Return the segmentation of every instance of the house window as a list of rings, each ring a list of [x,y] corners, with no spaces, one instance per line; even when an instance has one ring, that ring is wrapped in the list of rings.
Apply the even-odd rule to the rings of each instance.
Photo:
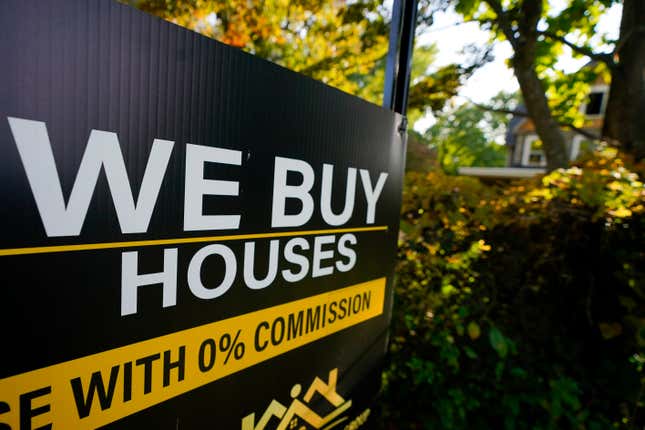
[[[541,167],[546,165],[546,157],[543,148],[542,141],[537,138],[531,142],[529,157],[529,165],[532,166]]]
[[[541,165],[543,161],[543,153],[539,152],[532,151],[529,155],[529,165]]]
[[[522,166],[531,167],[541,167],[546,166],[546,157],[543,148],[542,142],[537,135],[530,134],[526,136],[524,142],[523,149],[523,153]]]
[[[600,115],[602,112],[604,92],[590,92],[589,99],[586,106],[585,113],[587,115]]]

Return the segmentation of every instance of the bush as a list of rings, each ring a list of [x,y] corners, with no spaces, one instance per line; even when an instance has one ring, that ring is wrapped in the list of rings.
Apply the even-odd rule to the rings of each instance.
[[[645,189],[640,179],[613,150],[607,149],[573,167],[502,188],[487,186],[472,178],[448,177],[438,172],[408,174],[404,193],[389,354],[379,406],[383,429],[570,429],[642,428],[643,376],[645,333]]]

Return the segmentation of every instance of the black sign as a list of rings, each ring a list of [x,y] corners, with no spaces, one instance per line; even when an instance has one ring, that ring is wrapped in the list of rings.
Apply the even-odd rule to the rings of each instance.
[[[356,429],[368,418],[370,402],[379,388],[380,366],[386,347],[405,151],[395,114],[280,67],[115,2],[96,0],[5,0],[0,3],[0,200],[0,269],[4,279],[0,295],[0,323],[4,348],[0,360],[0,429],[150,428],[163,429]]]

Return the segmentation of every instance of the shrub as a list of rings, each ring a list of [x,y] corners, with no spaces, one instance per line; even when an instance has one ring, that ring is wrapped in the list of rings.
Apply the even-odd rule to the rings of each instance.
[[[391,429],[570,429],[642,428],[643,376],[645,329],[645,189],[638,175],[612,149],[606,149],[570,168],[501,188],[483,185],[477,179],[446,176],[438,172],[407,174],[404,192],[390,346],[380,402],[381,427]]]

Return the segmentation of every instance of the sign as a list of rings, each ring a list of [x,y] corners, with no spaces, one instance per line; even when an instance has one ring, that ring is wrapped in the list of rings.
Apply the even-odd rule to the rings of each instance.
[[[398,130],[400,116],[265,61],[117,3],[97,0],[6,0],[0,3],[0,54],[4,64],[0,69],[0,268],[4,281],[0,294],[0,325],[4,347],[0,360],[0,429],[268,429],[356,429],[369,418],[370,404],[379,389],[381,364],[387,342],[405,149]]]

